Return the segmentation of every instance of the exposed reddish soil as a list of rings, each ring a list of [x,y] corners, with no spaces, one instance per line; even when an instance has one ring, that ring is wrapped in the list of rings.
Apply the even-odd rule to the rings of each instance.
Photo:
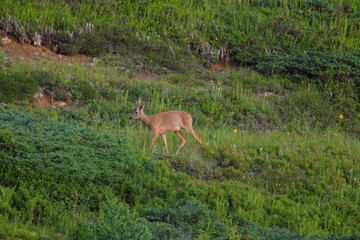
[[[209,66],[208,70],[218,72],[222,72],[226,69],[227,65],[225,61],[224,60],[220,60],[214,64],[210,67]]]
[[[55,61],[70,62],[90,62],[91,58],[85,55],[67,56],[59,54],[53,52],[45,46],[34,46],[30,44],[26,43],[22,44],[18,43],[11,35],[6,35],[4,31],[0,31],[0,38],[7,37],[12,41],[4,46],[0,45],[0,52],[1,50],[11,59],[18,59],[32,61],[47,59]]]
[[[39,89],[37,93],[34,96],[33,106],[34,105],[39,107],[48,108],[70,108],[68,107],[76,108],[73,103],[68,103],[61,101],[55,101],[54,98],[46,94],[43,90],[44,89]]]

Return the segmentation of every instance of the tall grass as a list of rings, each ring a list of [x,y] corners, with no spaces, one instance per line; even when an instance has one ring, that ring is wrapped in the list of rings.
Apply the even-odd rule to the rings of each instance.
[[[345,8],[344,4],[335,1],[331,2],[323,1],[316,2],[290,1],[285,0],[277,1],[261,0],[252,2],[231,0],[221,1],[186,1],[174,0],[165,2],[161,1],[144,2],[122,1],[86,1],[70,3],[63,1],[27,1],[24,6],[21,1],[14,1],[2,0],[0,10],[4,20],[3,28],[10,29],[12,20],[24,27],[25,32],[42,31],[47,27],[53,29],[54,33],[69,31],[78,34],[84,31],[94,31],[107,35],[110,31],[130,33],[135,32],[131,37],[135,37],[140,43],[144,43],[152,49],[159,49],[159,44],[163,44],[174,49],[177,44],[184,46],[191,43],[200,54],[208,60],[212,61],[208,54],[216,56],[229,54],[225,51],[218,52],[219,49],[230,49],[238,60],[245,61],[248,54],[264,55],[274,51],[289,54],[299,53],[307,50],[352,51],[359,48],[360,31],[356,24],[358,20],[358,4],[354,1],[346,1],[351,12],[345,13],[337,10],[335,6]],[[122,41],[127,42],[126,37],[116,33],[115,42],[110,43],[117,46]],[[90,23],[94,28],[89,27]]]
[[[86,64],[56,64],[48,62],[43,62],[30,65],[25,65],[21,63],[13,63],[7,77],[17,77],[23,74],[27,75],[25,79],[32,79],[32,85],[36,84],[49,92],[53,90],[61,98],[80,103],[87,103],[89,107],[81,110],[76,118],[80,118],[86,123],[104,127],[128,126],[128,115],[133,108],[134,99],[140,99],[144,102],[149,102],[145,113],[150,114],[171,110],[184,110],[193,115],[195,126],[209,127],[217,129],[235,129],[239,132],[253,130],[264,132],[282,131],[299,133],[313,131],[336,134],[346,131],[356,133],[359,129],[356,111],[359,107],[351,85],[347,84],[326,84],[324,89],[319,89],[311,80],[296,84],[286,78],[275,75],[267,78],[249,70],[243,70],[235,71],[230,69],[222,74],[213,74],[205,71],[197,75],[193,74],[177,74],[169,76],[156,76],[151,80],[145,80],[138,76],[125,73],[115,67],[101,65],[89,68]]]

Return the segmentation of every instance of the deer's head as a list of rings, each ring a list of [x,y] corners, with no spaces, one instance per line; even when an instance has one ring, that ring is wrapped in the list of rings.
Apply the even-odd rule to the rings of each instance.
[[[135,107],[132,113],[132,114],[129,118],[129,120],[136,119],[140,118],[140,117],[143,113],[144,110],[147,105],[147,103],[146,103],[139,107],[140,101],[138,103],[135,99]]]

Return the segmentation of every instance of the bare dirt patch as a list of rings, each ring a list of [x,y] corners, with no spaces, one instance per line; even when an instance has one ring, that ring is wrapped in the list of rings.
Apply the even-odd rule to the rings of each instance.
[[[68,107],[76,108],[75,104],[71,102],[55,101],[53,97],[45,93],[43,89],[39,89],[37,93],[34,96],[34,98],[33,105],[39,107],[48,108],[46,109],[53,108],[70,108]]]
[[[11,41],[5,45],[0,45],[0,51],[2,50],[6,55],[9,59],[16,60],[18,59],[28,61],[36,61],[48,59],[57,62],[61,61],[62,62],[82,62],[87,63],[91,62],[91,58],[85,55],[67,56],[55,53],[45,46],[34,46],[30,44],[26,43],[22,44],[17,42],[11,35],[6,35],[5,31],[0,31],[0,38],[6,37]]]
[[[214,64],[210,67],[208,69],[209,71],[222,72],[227,68],[227,64],[224,60],[220,60]]]

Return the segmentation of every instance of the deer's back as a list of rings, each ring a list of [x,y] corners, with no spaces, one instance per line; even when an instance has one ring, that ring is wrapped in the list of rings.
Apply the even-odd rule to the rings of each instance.
[[[167,111],[169,112],[164,112],[152,115],[151,114],[152,123],[152,127],[153,127],[161,133],[172,131],[179,131],[183,128],[193,127],[192,126],[192,119],[191,115],[183,111]]]

